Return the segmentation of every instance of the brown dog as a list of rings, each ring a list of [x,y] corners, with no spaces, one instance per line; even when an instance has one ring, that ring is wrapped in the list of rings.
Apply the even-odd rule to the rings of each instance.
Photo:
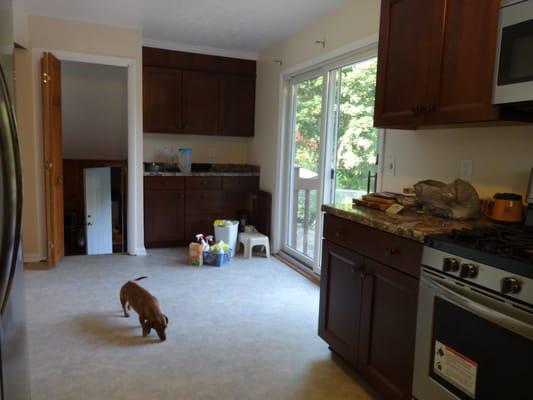
[[[138,278],[123,285],[120,291],[120,300],[124,313],[125,318],[130,316],[127,310],[132,308],[139,314],[139,321],[143,330],[143,337],[146,337],[150,332],[152,328],[156,331],[161,341],[167,340],[165,331],[168,323],[168,319],[166,315],[162,314],[159,307],[159,303],[156,297],[152,296],[147,290],[140,286],[134,282],[148,277],[144,276]]]

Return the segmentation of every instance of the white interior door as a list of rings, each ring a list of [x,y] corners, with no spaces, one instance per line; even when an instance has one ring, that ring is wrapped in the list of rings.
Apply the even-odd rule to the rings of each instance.
[[[84,169],[85,207],[86,212],[87,238],[87,255],[104,254],[110,254],[113,252],[112,245],[112,212],[111,189],[111,168],[106,167],[104,168],[88,168]]]

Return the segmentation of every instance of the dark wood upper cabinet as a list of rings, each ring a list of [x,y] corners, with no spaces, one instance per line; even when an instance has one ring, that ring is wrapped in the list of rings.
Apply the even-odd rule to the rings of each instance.
[[[376,90],[375,126],[407,126],[414,127],[420,123],[423,114],[418,112],[418,108],[427,103],[427,87],[430,64],[432,26],[435,20],[434,13],[435,0],[382,0],[378,58],[378,66]]]
[[[181,95],[182,73],[178,71],[155,67],[145,67],[143,70],[143,123],[145,132],[164,133],[175,133],[180,131],[181,127]]]
[[[255,96],[255,77],[232,75],[220,75],[220,97],[219,120],[219,133],[223,135],[238,136],[254,136]]]
[[[183,74],[182,107],[183,118],[182,127],[182,133],[191,134],[203,134],[212,135],[217,134],[218,126],[219,83],[218,74],[206,72],[184,71]]]
[[[467,2],[460,0],[382,0],[374,125],[380,127],[414,128],[425,125],[437,125],[492,121],[498,119],[497,109],[491,104],[499,12],[499,0],[472,0]]]
[[[144,133],[172,133],[235,136],[253,136],[254,132],[256,61],[173,51],[143,47],[143,73]]]
[[[500,0],[477,0],[473,1],[455,0],[448,0],[444,2],[438,0],[439,14],[444,16],[444,24],[436,25],[434,36],[441,38],[440,45],[435,47],[433,59],[437,61],[433,64],[435,79],[430,79],[428,96],[431,109],[425,116],[424,123],[428,125],[453,123],[490,121],[498,119],[498,108],[492,104],[492,94],[493,90]]]

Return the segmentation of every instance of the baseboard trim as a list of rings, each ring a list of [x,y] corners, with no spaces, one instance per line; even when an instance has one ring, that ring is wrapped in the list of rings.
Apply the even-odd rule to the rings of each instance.
[[[24,263],[31,263],[46,262],[46,255],[33,254],[25,253],[23,257],[24,261]]]
[[[307,267],[302,264],[297,260],[282,252],[280,252],[276,254],[275,253],[274,257],[312,282],[320,286],[320,276],[315,273]]]

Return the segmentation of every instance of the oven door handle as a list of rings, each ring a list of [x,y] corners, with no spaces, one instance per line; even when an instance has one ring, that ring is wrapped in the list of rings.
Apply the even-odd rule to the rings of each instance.
[[[468,311],[505,329],[509,330],[533,341],[533,325],[526,323],[507,315],[478,303],[468,298],[457,293],[438,282],[424,273],[422,277],[423,282],[439,295],[454,304]]]

